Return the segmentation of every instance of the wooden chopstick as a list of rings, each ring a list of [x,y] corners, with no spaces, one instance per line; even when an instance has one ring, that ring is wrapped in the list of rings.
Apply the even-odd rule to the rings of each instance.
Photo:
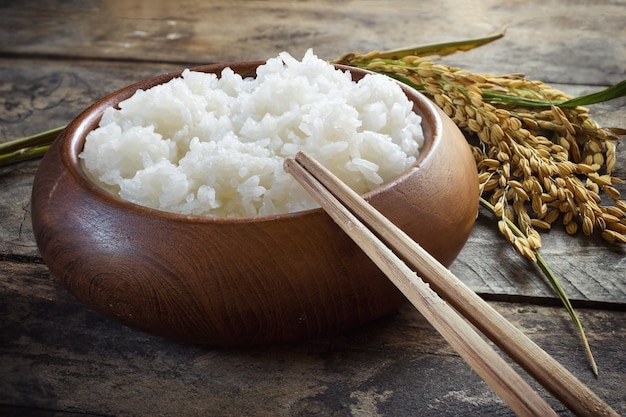
[[[329,191],[308,171],[301,165],[293,160],[285,160],[286,167],[334,220],[362,249],[402,292],[417,309],[466,361],[519,416],[553,416],[557,415],[550,407],[487,343],[477,332],[446,303],[401,260],[370,230],[362,223]]]
[[[557,362],[497,312],[408,236],[326,169],[305,153],[299,153],[294,160],[285,160],[285,166],[339,225],[352,238],[459,353],[507,403],[519,415],[555,415],[548,405],[483,340],[478,335],[450,306],[458,311],[576,414],[583,416],[619,416],[616,412]],[[419,273],[450,305],[443,303],[431,289],[418,278],[415,272]],[[376,231],[370,231],[357,217]],[[399,256],[395,255],[389,247],[393,248]],[[451,322],[446,317],[455,317]]]

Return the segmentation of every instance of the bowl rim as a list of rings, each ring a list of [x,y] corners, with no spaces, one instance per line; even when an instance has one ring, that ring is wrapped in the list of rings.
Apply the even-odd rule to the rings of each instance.
[[[230,223],[234,224],[282,220],[286,221],[322,213],[324,209],[320,207],[292,212],[266,215],[229,217],[175,213],[144,206],[125,200],[96,184],[85,171],[78,156],[82,150],[88,133],[97,127],[106,108],[111,107],[130,97],[139,89],[147,89],[181,76],[185,68],[144,79],[117,90],[101,98],[88,107],[69,123],[58,138],[61,162],[67,171],[78,183],[101,201],[122,210],[128,210],[140,215],[153,216],[172,221],[199,223]],[[427,110],[428,115],[423,111],[418,112],[422,120],[422,129],[425,117],[429,117],[430,131],[424,134],[424,141],[417,160],[406,170],[396,178],[362,195],[367,201],[404,181],[416,170],[432,157],[433,150],[442,139],[443,129],[442,117],[435,105],[420,92],[396,80],[390,79],[398,84],[405,94],[413,103],[413,109]],[[219,76],[225,67],[240,67],[254,70],[266,61],[236,61],[191,67],[190,71],[213,72]],[[333,64],[338,69],[361,75],[375,74],[371,71],[339,64]]]

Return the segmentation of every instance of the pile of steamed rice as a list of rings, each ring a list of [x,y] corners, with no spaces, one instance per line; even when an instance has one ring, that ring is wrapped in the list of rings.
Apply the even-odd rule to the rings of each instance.
[[[349,73],[340,71],[308,51],[300,62],[284,52],[258,68],[257,77],[244,79],[228,68],[219,76],[185,70],[182,77],[144,91],[140,91],[119,104],[119,109],[106,109],[98,128],[89,134],[80,157],[89,176],[106,189],[133,203],[165,211],[191,215],[230,216],[252,216],[285,213],[317,207],[316,203],[283,167],[283,160],[302,150],[308,152],[356,191],[363,194],[397,177],[414,163],[423,140],[420,117],[412,111],[412,105],[395,81],[381,75],[369,75],[358,82],[353,82]]]

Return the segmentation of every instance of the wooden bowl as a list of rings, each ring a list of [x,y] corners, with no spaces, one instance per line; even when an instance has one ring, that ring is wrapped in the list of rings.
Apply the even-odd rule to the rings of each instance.
[[[251,218],[214,218],[173,214],[143,207],[121,200],[91,182],[83,171],[78,159],[87,133],[96,127],[104,110],[131,96],[138,89],[146,89],[179,76],[182,72],[173,72],[139,82],[101,99],[72,121],[44,157],[35,178],[32,197],[32,218],[35,237],[43,259],[55,276],[84,304],[107,317],[134,328],[163,337],[195,343],[227,346],[295,342],[337,334],[395,311],[405,299],[379,270],[321,209],[281,215]],[[465,139],[454,123],[422,95],[403,86],[417,113],[422,115],[425,144],[415,165],[394,181],[366,195],[370,202],[444,264],[449,265],[459,253],[472,229],[478,206],[478,188],[475,164]],[[244,62],[199,67],[194,70],[220,74],[227,65],[242,76],[255,76],[255,69],[263,62]],[[366,71],[338,66],[353,73],[353,79],[360,79]]]

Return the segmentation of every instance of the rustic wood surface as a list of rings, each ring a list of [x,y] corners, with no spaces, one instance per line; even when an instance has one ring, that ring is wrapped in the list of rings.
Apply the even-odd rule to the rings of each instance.
[[[328,415],[343,416],[376,416],[513,415],[510,411],[418,314],[409,307],[347,335],[297,345],[239,349],[217,349],[179,344],[145,335],[107,320],[82,306],[52,277],[39,256],[30,225],[30,190],[39,161],[31,161],[0,170],[0,415],[15,416],[271,415],[278,416]],[[79,2],[7,0],[0,2],[0,142],[66,124],[95,100],[128,84],[159,73],[199,64],[269,58],[286,49],[297,57],[310,47],[322,58],[333,59],[351,51],[367,51],[485,36],[506,28],[506,37],[492,44],[444,58],[444,62],[474,71],[497,73],[523,73],[577,96],[626,79],[626,2],[481,0],[475,2],[371,1],[197,1],[83,1]],[[470,239],[451,270],[581,379],[621,414],[626,414],[626,313],[626,247],[605,245],[598,237],[568,236],[559,228],[544,235],[543,253],[578,309],[600,368],[600,377],[592,377],[573,325],[537,269],[518,257],[500,237],[492,219],[482,210]],[[604,126],[626,127],[625,98],[591,107],[591,115]],[[626,147],[619,145],[617,175],[626,179]],[[546,394],[551,404],[566,416],[563,406]]]

